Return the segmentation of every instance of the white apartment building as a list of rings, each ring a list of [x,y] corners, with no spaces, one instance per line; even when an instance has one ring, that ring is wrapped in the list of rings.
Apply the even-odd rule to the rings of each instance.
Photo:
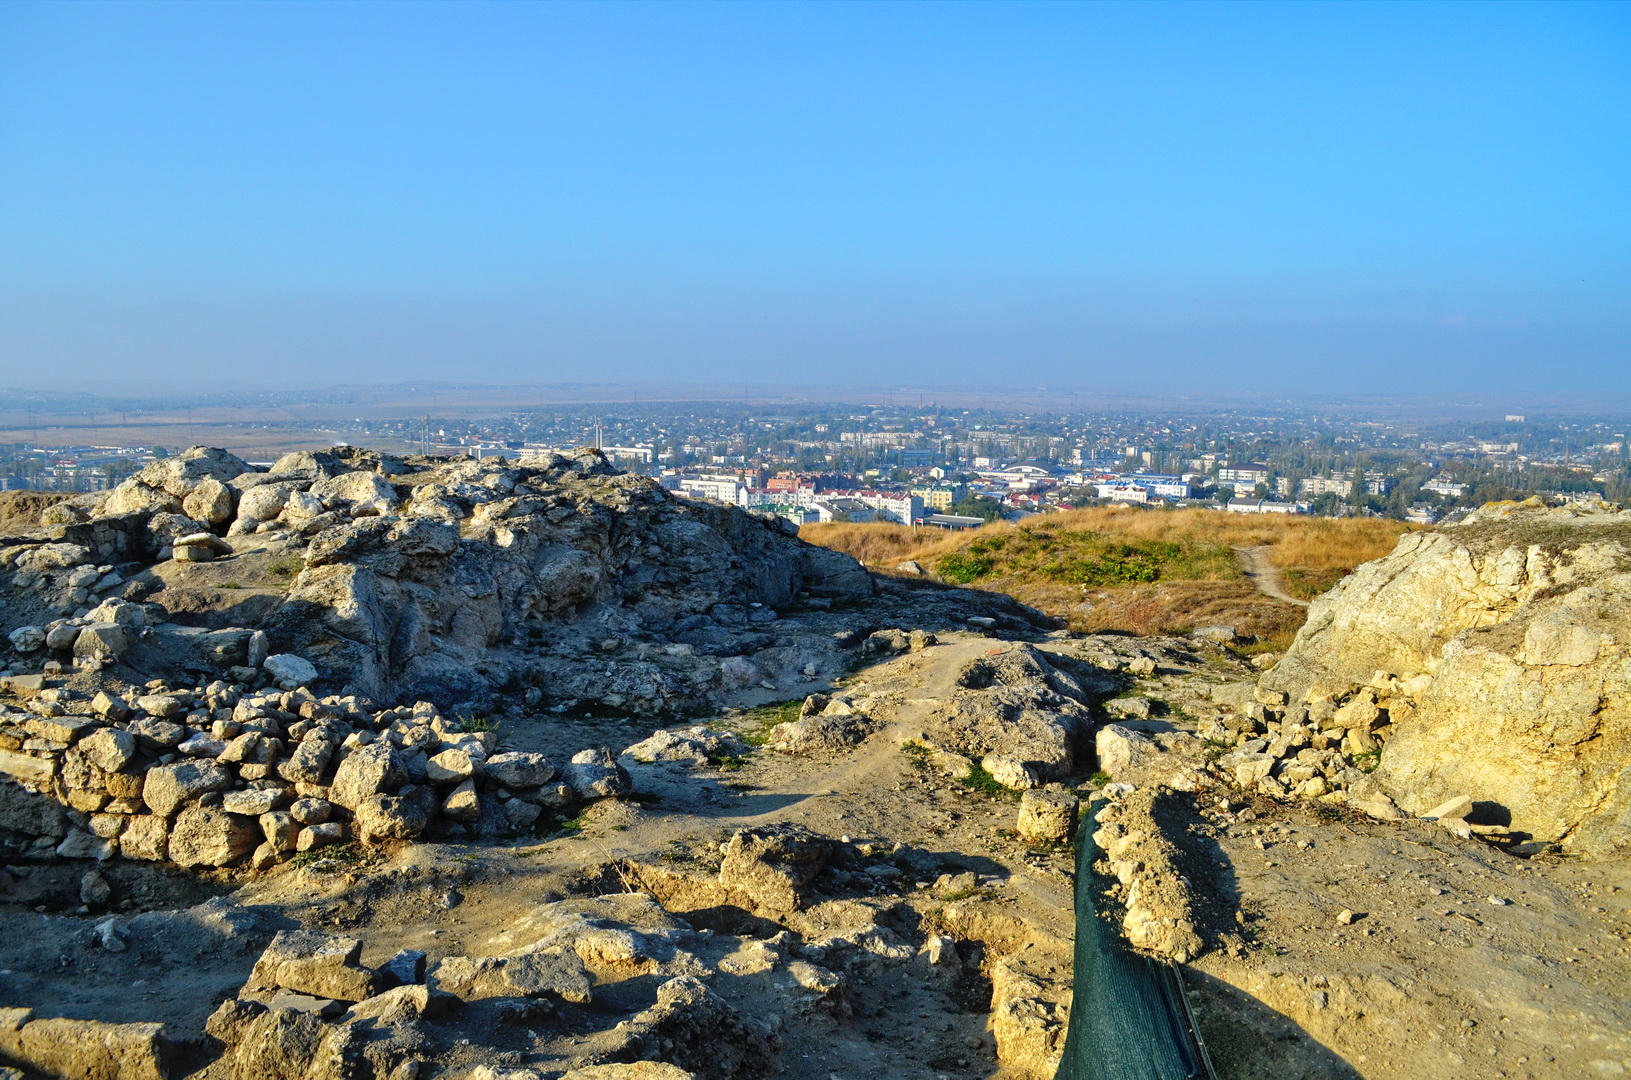
[[[684,478],[679,481],[678,489],[681,494],[694,498],[707,498],[733,504],[740,504],[739,492],[746,490],[740,479],[733,476],[704,476],[696,478]]]
[[[1315,497],[1330,494],[1345,498],[1352,494],[1353,480],[1328,477],[1310,477],[1302,480],[1298,487],[1298,494],[1307,497]]]
[[[1243,486],[1249,488],[1268,483],[1271,470],[1267,465],[1256,463],[1236,463],[1223,465],[1219,470],[1218,478],[1221,483],[1239,487]]]
[[[1467,485],[1454,481],[1447,477],[1437,476],[1422,484],[1422,490],[1448,497],[1460,497],[1466,494]]]
[[[1192,491],[1190,484],[1178,476],[1150,474],[1135,474],[1126,478],[1127,482],[1148,488],[1153,495],[1165,498],[1178,498],[1182,499],[1191,497]]]
[[[1226,504],[1225,511],[1239,513],[1286,514],[1306,513],[1310,510],[1306,503],[1295,503],[1273,502],[1265,499],[1243,498],[1237,497]]]
[[[826,523],[836,520],[846,520],[850,522],[868,522],[875,519],[876,511],[858,499],[839,497],[818,500],[812,507],[821,523]]]
[[[1115,481],[1096,485],[1098,497],[1124,503],[1145,504],[1151,501],[1152,493],[1148,487],[1123,481]]]

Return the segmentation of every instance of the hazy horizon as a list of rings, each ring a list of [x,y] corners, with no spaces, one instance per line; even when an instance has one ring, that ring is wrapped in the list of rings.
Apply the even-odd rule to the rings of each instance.
[[[0,388],[87,389],[121,384],[222,389],[438,380],[492,384],[608,383],[1059,387],[1150,395],[1627,395],[1631,384],[1631,10],[1625,4],[1302,5],[58,4],[0,8]]]

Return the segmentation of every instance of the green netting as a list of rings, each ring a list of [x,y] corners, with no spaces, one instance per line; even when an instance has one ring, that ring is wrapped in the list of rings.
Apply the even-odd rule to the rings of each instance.
[[[1177,966],[1137,953],[1125,944],[1118,928],[1097,915],[1091,866],[1097,856],[1088,815],[1079,830],[1076,885],[1074,994],[1065,1049],[1055,1080],[1215,1080],[1214,1073],[1188,1007]]]

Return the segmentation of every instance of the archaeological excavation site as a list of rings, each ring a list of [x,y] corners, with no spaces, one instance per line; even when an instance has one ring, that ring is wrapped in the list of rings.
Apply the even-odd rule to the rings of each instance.
[[[510,459],[387,455],[342,445],[254,467],[225,450],[195,447],[96,495],[0,492],[0,1076],[9,1080],[1087,1080],[1459,1080],[1627,1076],[1631,1058],[1631,513],[1600,505],[1488,504],[1457,525],[1411,532],[1313,601],[1291,645],[1275,652],[1226,624],[1179,634],[1082,633],[1001,593],[873,566],[803,540],[787,520],[674,494],[591,451]]]

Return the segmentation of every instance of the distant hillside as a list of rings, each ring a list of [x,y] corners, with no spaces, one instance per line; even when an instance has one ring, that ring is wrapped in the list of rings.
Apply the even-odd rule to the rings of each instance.
[[[1384,556],[1411,526],[1385,519],[1340,519],[1243,515],[1206,510],[1167,511],[1099,508],[1039,516],[1018,524],[1000,523],[969,532],[953,533],[888,524],[831,524],[803,526],[800,538],[853,555],[874,571],[905,576],[900,564],[914,561],[929,576],[948,582],[1009,593],[1023,602],[1069,620],[1070,628],[1083,631],[1184,632],[1197,626],[1226,624],[1282,647],[1303,621],[1304,609],[1262,595],[1240,569],[1234,549],[1267,545],[1270,562],[1280,570],[1287,593],[1309,599],[1328,589],[1360,563]]]

